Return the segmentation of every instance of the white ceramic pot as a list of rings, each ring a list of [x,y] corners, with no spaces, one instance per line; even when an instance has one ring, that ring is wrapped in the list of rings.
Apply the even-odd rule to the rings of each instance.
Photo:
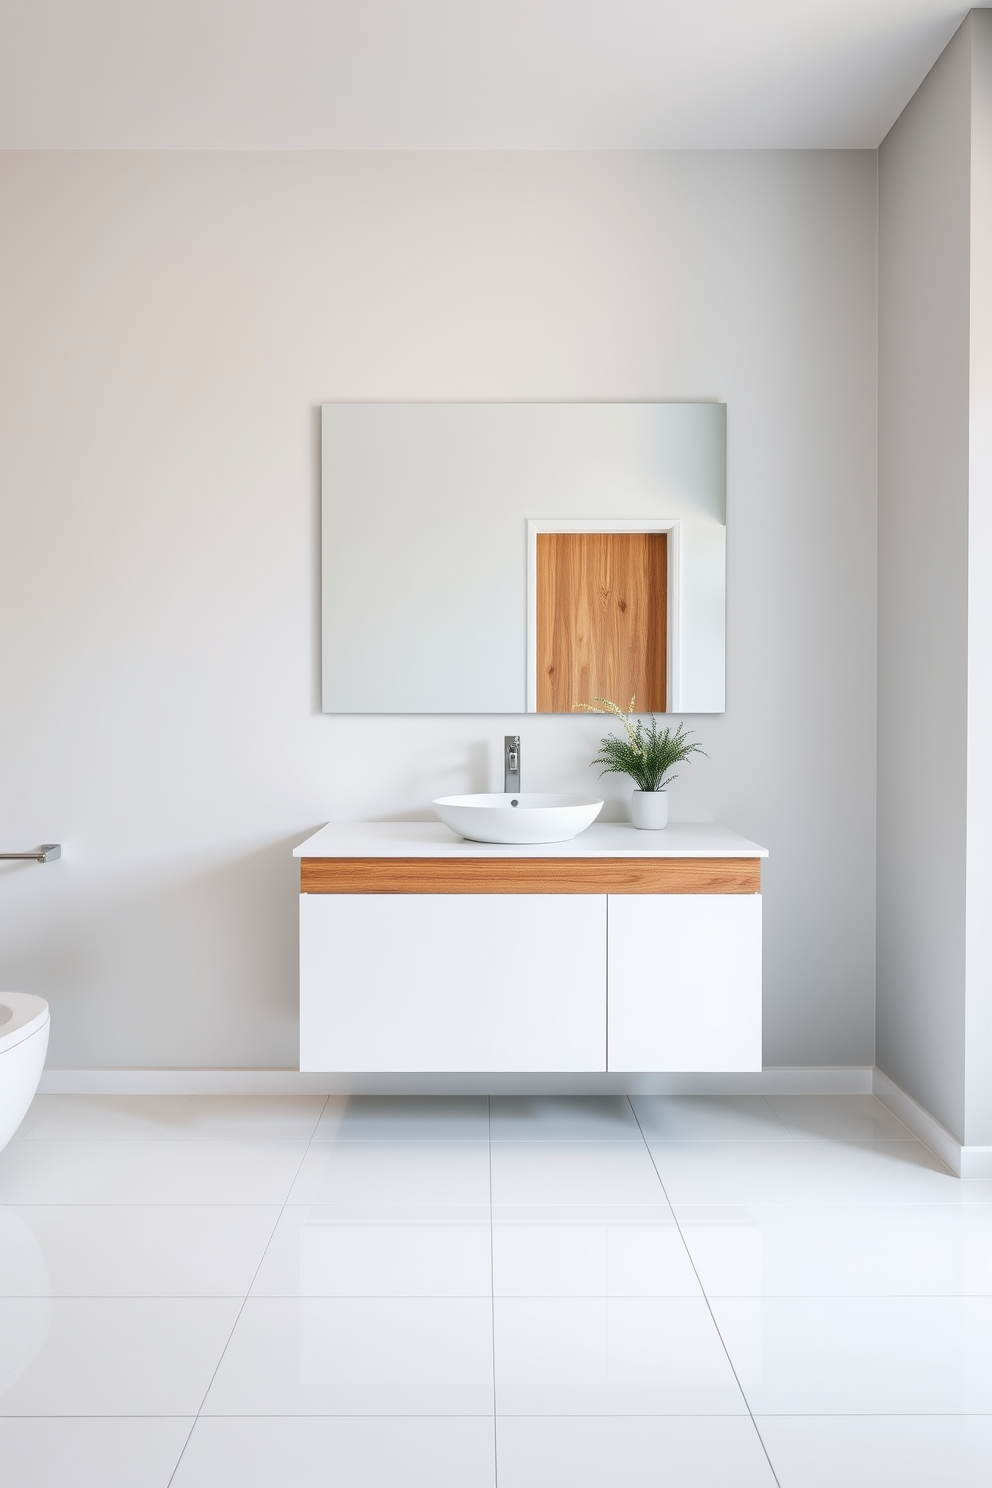
[[[631,801],[631,822],[635,828],[657,830],[668,826],[668,795],[666,790],[653,791],[634,790]]]

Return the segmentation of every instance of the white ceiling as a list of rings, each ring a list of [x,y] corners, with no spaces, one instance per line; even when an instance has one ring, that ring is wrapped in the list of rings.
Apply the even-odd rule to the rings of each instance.
[[[330,0],[0,0],[0,148],[664,148],[873,147],[879,142],[963,18],[968,7],[945,0]]]

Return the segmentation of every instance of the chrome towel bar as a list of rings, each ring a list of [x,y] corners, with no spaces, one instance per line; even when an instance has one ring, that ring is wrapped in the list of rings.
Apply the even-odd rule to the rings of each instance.
[[[34,849],[24,852],[0,853],[0,860],[32,860],[43,863],[58,859],[61,855],[61,844],[44,844]]]

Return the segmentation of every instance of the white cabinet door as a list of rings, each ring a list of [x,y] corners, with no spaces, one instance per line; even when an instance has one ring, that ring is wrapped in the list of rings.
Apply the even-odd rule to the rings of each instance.
[[[608,901],[608,1069],[620,1072],[686,1072],[759,1070],[761,1066],[761,895],[697,895],[610,895]]]
[[[606,895],[335,895],[305,894],[301,896],[301,1070],[335,1072],[499,1072],[604,1071],[606,1067]]]

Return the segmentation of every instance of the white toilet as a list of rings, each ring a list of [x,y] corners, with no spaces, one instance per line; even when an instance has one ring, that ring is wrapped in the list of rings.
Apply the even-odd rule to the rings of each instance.
[[[48,1048],[50,1020],[48,1003],[40,997],[21,992],[0,992],[0,1150],[4,1147],[19,1127],[37,1091]]]

